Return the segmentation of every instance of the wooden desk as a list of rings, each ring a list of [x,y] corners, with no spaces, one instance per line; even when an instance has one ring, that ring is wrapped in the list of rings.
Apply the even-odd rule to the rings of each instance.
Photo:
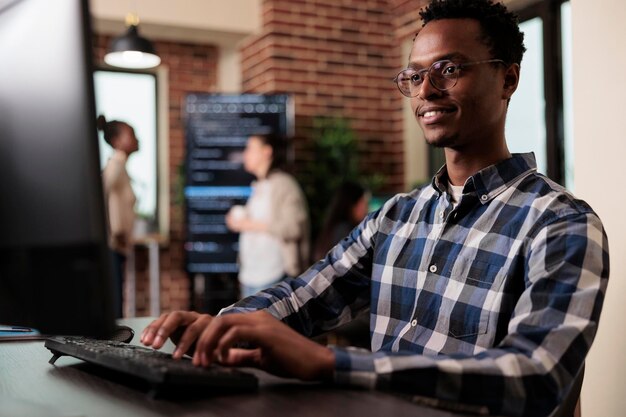
[[[404,398],[381,392],[345,389],[317,384],[310,384],[271,376],[261,371],[252,370],[259,377],[260,387],[257,392],[210,396],[200,399],[175,400],[151,399],[142,391],[123,384],[100,369],[73,358],[63,357],[58,360],[55,367],[47,363],[52,354],[43,346],[43,341],[0,342],[0,415],[2,415],[2,398],[21,403],[34,403],[43,405],[51,413],[37,416],[133,417],[164,416],[286,416],[310,417],[331,416],[351,417],[382,416],[457,417],[463,415],[417,405]],[[128,319],[122,321],[137,330],[134,341],[138,341],[138,333],[150,319]]]

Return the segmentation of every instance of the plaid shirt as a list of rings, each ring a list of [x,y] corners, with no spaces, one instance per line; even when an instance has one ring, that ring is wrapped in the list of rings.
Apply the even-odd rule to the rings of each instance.
[[[489,407],[492,413],[531,416],[547,415],[563,398],[585,358],[595,335],[609,275],[608,241],[600,220],[588,205],[537,172],[533,154],[516,154],[512,158],[481,170],[466,181],[460,203],[454,208],[447,187],[445,166],[428,186],[394,197],[369,216],[321,260],[300,276],[238,303],[223,312],[240,312],[264,309],[305,335],[314,335],[350,321],[357,314],[370,306],[371,351],[336,348],[336,382],[380,388],[448,401]]]

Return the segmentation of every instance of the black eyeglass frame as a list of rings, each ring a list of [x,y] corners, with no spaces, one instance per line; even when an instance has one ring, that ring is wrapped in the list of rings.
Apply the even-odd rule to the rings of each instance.
[[[497,63],[507,66],[506,62],[500,59],[493,59],[469,62],[458,64],[451,60],[446,60],[435,61],[429,68],[422,69],[417,71],[410,68],[407,68],[399,72],[392,81],[395,83],[399,91],[405,96],[411,98],[419,95],[419,89],[416,89],[417,93],[413,95],[405,93],[401,87],[399,77],[407,71],[412,71],[411,76],[416,74],[420,76],[421,82],[415,87],[419,87],[424,82],[425,76],[424,74],[428,74],[428,79],[431,85],[436,89],[440,91],[446,91],[451,89],[457,84],[459,76],[459,72],[457,71],[453,74],[454,78],[454,83],[449,87],[445,88],[441,88],[434,84],[431,72],[436,65],[446,63],[452,64],[457,70],[461,70],[467,67],[481,64],[492,63]],[[441,69],[448,68],[444,64]],[[445,78],[445,75],[441,76]],[[453,78],[447,78],[451,80]]]

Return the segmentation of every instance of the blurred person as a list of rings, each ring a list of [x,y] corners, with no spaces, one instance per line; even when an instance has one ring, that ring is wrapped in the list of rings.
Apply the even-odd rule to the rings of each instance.
[[[350,231],[360,223],[364,219],[368,212],[370,194],[363,186],[356,182],[352,181],[345,181],[339,185],[333,196],[324,219],[323,224],[315,244],[314,255],[315,260],[321,259],[335,244],[348,235]]]
[[[347,237],[350,233],[368,214],[369,208],[370,192],[359,183],[352,181],[344,181],[339,186],[333,196],[329,206],[321,229],[314,248],[314,260],[322,259],[338,242]],[[344,346],[369,347],[369,309],[363,311],[351,321],[314,339],[318,342],[331,345]]]
[[[135,211],[136,197],[131,186],[131,180],[126,169],[126,164],[130,155],[139,149],[139,144],[132,127],[126,122],[114,120],[109,122],[102,115],[97,118],[97,129],[103,132],[104,139],[114,150],[102,173],[105,202],[108,217],[109,237],[109,243],[113,256],[113,266],[115,278],[114,285],[114,310],[119,318],[123,316],[123,292],[124,274],[127,257],[132,249],[132,237],[135,218]]]
[[[287,277],[297,276],[307,266],[309,250],[309,226],[308,209],[304,195],[295,179],[283,170],[285,145],[284,140],[277,135],[270,134],[249,136],[243,155],[244,169],[256,177],[252,185],[252,193],[245,206],[235,206],[226,214],[226,224],[230,230],[240,233],[239,244],[239,277],[241,299],[272,286]]]

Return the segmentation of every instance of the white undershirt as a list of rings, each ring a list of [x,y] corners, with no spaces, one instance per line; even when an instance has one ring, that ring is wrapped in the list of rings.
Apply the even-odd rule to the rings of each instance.
[[[451,196],[453,207],[457,206],[462,196],[463,192],[464,185],[458,186],[453,185],[449,183],[448,184],[448,190]]]

